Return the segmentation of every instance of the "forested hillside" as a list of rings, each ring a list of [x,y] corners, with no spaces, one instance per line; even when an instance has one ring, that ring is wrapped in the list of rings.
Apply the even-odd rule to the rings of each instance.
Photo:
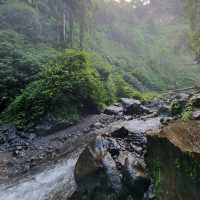
[[[105,105],[115,101],[120,97],[136,97],[142,99],[151,97],[150,91],[155,91],[192,86],[200,84],[199,66],[195,64],[193,49],[199,54],[199,49],[191,42],[190,23],[187,16],[184,12],[187,6],[184,1],[178,0],[174,1],[170,0],[165,2],[157,0],[147,1],[124,1],[76,0],[0,0],[0,7],[0,109],[3,114],[2,121],[13,121],[13,117],[22,127],[25,119],[30,118],[26,124],[45,114],[50,107],[52,111],[56,109],[52,105],[61,97],[66,99],[69,105],[76,101],[73,108],[68,111],[70,118],[76,118],[82,112],[86,110],[99,110]],[[73,67],[76,62],[80,65],[85,65],[81,72]],[[87,79],[82,82],[78,82],[80,74],[87,75]],[[79,86],[84,90],[100,91],[96,93],[90,92],[80,93]],[[29,110],[36,112],[36,116],[26,116]],[[68,88],[62,88],[66,83],[62,81],[67,81]],[[41,103],[33,106],[32,101]],[[68,79],[73,73],[74,79]],[[192,8],[187,8],[189,14]],[[92,84],[95,79],[97,84]],[[80,96],[77,100],[77,93]],[[68,67],[72,69],[70,73]]]
[[[200,7],[200,0],[0,0],[0,200],[199,200],[200,194]]]

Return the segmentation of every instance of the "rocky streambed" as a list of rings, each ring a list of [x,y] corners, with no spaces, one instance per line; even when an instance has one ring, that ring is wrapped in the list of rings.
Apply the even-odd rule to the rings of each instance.
[[[83,118],[79,123],[75,125],[56,132],[48,130],[48,135],[40,129],[40,134],[29,134],[28,138],[26,134],[20,133],[12,126],[2,126],[0,130],[1,134],[0,157],[0,199],[5,200],[68,200],[109,200],[121,199],[126,200],[145,200],[158,199],[175,200],[182,199],[186,200],[193,199],[195,200],[199,198],[198,188],[200,188],[199,181],[199,143],[200,139],[198,133],[199,128],[198,121],[186,122],[188,123],[179,122],[181,113],[188,109],[188,104],[192,109],[190,114],[198,119],[200,97],[197,91],[193,91],[171,94],[165,97],[153,100],[149,102],[141,102],[137,100],[123,98],[120,102],[105,109],[104,113]]]

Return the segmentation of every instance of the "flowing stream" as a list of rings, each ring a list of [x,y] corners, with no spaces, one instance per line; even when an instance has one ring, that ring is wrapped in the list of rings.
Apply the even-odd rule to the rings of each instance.
[[[44,171],[34,175],[21,181],[15,185],[1,185],[0,188],[0,200],[49,200],[53,199],[56,194],[61,192],[64,191],[66,199],[75,190],[76,186],[74,179],[74,168],[77,158],[71,158],[67,160],[65,160],[57,164],[53,167],[45,170]]]
[[[26,178],[22,178],[22,179],[11,184],[4,184],[0,185],[0,200],[67,200],[76,189],[76,184],[74,178],[74,168],[80,153],[81,153],[82,149],[81,145],[77,142],[76,144],[72,144],[77,146],[76,150],[65,158],[66,159],[58,162],[58,163],[51,167],[44,169],[37,173],[33,175],[29,174]],[[122,122],[121,126],[125,126],[129,130],[135,133],[140,132],[144,132],[150,129],[154,129],[160,125],[160,118],[152,118],[154,119],[149,119],[145,121],[141,120],[133,120],[126,122]],[[84,143],[86,143],[90,140],[84,137]],[[111,127],[115,125],[113,122]],[[118,124],[119,122],[115,123]]]

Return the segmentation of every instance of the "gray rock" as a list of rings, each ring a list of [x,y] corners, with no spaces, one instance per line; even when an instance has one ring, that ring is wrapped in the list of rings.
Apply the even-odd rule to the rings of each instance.
[[[89,144],[80,156],[77,162],[75,169],[75,178],[78,185],[77,190],[72,197],[72,199],[83,199],[83,195],[86,195],[85,199],[90,199],[91,196],[95,197],[97,195],[96,192],[99,191],[103,192],[111,191],[115,193],[120,193],[122,189],[121,177],[120,173],[117,169],[116,164],[111,155],[108,151],[109,145],[108,145],[110,141],[107,140],[101,136],[97,136],[95,140]]]
[[[0,126],[0,143],[3,144],[7,142],[10,143],[18,137],[17,135],[17,131],[15,126],[11,124],[7,124],[9,125],[4,125]]]
[[[158,110],[158,114],[162,116],[170,116],[171,114],[171,107],[167,105],[160,105]]]
[[[190,97],[190,95],[186,93],[180,93],[176,95],[175,98],[176,99],[178,100],[186,103],[189,99]]]
[[[115,105],[107,107],[104,111],[104,114],[111,115],[122,115],[123,111],[123,108],[120,106],[116,106]]]
[[[55,132],[68,127],[74,124],[72,123],[74,122],[71,122],[63,120],[56,119],[53,115],[49,114],[47,114],[34,128],[34,132],[38,134],[36,135],[43,136],[48,135]]]
[[[109,181],[111,184],[112,189],[117,193],[120,193],[122,189],[122,185],[120,173],[117,169],[116,164],[112,157],[109,153],[107,153],[102,160],[102,162],[104,166],[106,173],[107,176]]]
[[[126,98],[121,98],[121,100],[120,100],[124,109],[124,114],[127,115],[135,115],[146,114],[150,114],[152,112],[151,109],[148,108],[142,105],[142,104],[139,100]]]
[[[151,114],[155,111],[145,106],[141,106],[141,112],[144,114]]]
[[[134,115],[141,114],[142,110],[141,112],[141,102],[138,100],[125,98],[121,98],[122,105],[124,109],[124,114],[129,115]]]
[[[98,122],[94,124],[90,127],[92,128],[99,129],[104,127],[104,125],[102,123]]]
[[[192,115],[193,119],[198,120],[200,120],[200,110],[197,110],[193,112]]]
[[[127,98],[121,98],[120,100],[122,104],[125,109],[129,108],[131,106],[138,106],[139,105],[140,107],[141,103],[139,100]]]
[[[120,148],[121,148],[119,144],[117,143],[115,139],[111,138],[107,138],[108,142],[107,149],[110,153],[112,157],[115,156],[119,156],[120,152]]]
[[[171,117],[164,117],[160,118],[160,120],[161,124],[166,125],[167,125],[174,119]]]
[[[143,199],[145,193],[147,192],[150,185],[150,180],[146,174],[144,165],[141,161],[137,159],[132,155],[128,154],[130,155],[125,159],[125,164],[123,174],[123,181],[126,186],[134,199]]]
[[[129,132],[131,134],[140,133],[144,133],[151,130],[155,130],[159,129],[161,124],[160,123],[160,118],[158,117],[154,118],[150,118],[146,120],[141,120],[135,119],[124,123],[124,128],[126,128]]]
[[[193,95],[190,99],[190,103],[195,107],[200,107],[200,94],[197,94]]]

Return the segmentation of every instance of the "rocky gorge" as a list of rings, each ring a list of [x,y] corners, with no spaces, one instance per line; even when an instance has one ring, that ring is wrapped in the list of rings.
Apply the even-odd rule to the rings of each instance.
[[[84,117],[79,123],[60,130],[56,129],[50,129],[45,133],[46,129],[28,135],[16,130],[14,126],[8,125],[1,126],[0,167],[0,199],[9,200],[47,200],[99,200],[113,200],[117,199],[148,200],[154,199],[171,200],[176,200],[180,199],[187,200],[192,199],[196,200],[199,196],[200,181],[200,162],[199,158],[200,146],[199,130],[200,96],[198,90],[191,89],[186,91],[174,92],[160,97],[145,103],[135,99],[122,98],[120,102],[106,108],[103,113]]]

